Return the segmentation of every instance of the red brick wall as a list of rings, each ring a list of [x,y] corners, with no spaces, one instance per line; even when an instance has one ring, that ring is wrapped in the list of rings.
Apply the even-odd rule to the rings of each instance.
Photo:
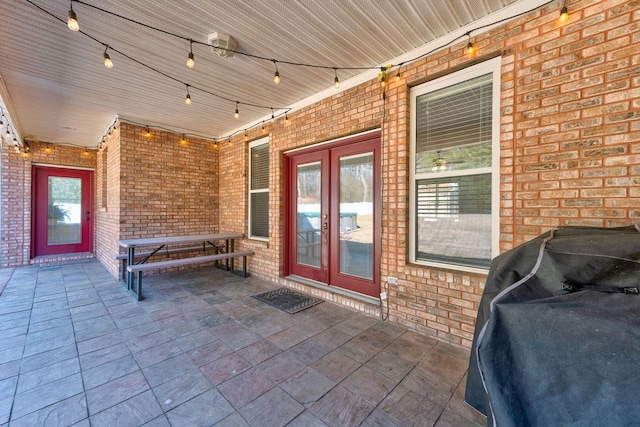
[[[409,88],[435,76],[492,56],[501,56],[500,215],[500,251],[505,251],[559,225],[618,226],[637,222],[640,214],[640,57],[637,46],[640,41],[640,2],[616,0],[568,0],[570,20],[562,26],[558,24],[559,6],[554,3],[486,32],[471,35],[477,52],[472,59],[464,51],[466,40],[403,67],[400,83],[387,83],[386,118],[383,123],[381,86],[373,80],[289,115],[291,125],[279,120],[269,125],[271,178],[270,191],[271,237],[269,243],[246,241],[257,252],[252,261],[251,273],[276,281],[280,281],[377,315],[378,309],[285,281],[282,277],[283,231],[283,185],[282,152],[374,128],[383,128],[383,184],[382,277],[397,276],[400,284],[389,289],[390,320],[465,347],[470,347],[477,307],[484,284],[484,275],[436,269],[407,263],[409,147]],[[221,200],[221,228],[246,229],[246,179],[239,179],[247,170],[247,147],[240,134],[231,147],[221,146],[220,161],[222,172],[219,185],[234,198]],[[262,136],[259,128],[249,132],[252,140]]]
[[[117,244],[118,239],[167,236],[172,235],[209,233],[218,231],[219,202],[218,197],[218,150],[211,141],[187,136],[185,143],[181,142],[182,135],[162,130],[151,129],[151,136],[146,136],[146,128],[121,122],[105,145],[98,158],[104,167],[98,168],[97,203],[106,200],[106,206],[100,206],[99,229],[97,235],[99,243],[98,258],[114,276],[118,276],[118,264],[113,256],[122,251]]]
[[[3,141],[2,150],[2,159],[0,183],[2,187],[0,192],[2,211],[1,220],[0,267],[9,267],[30,264],[31,236],[31,206],[32,164],[36,163],[54,166],[63,166],[94,169],[96,162],[96,150],[89,150],[85,153],[84,149],[62,145],[47,144],[40,142],[29,142],[30,152],[26,154],[17,152]]]

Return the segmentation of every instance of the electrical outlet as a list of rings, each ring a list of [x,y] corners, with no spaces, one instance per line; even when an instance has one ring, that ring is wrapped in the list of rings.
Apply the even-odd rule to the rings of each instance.
[[[380,295],[380,299],[382,300],[386,300],[388,296],[387,293],[388,292],[382,292]]]
[[[397,285],[398,283],[398,279],[394,277],[388,276],[388,278],[387,280],[390,285]]]

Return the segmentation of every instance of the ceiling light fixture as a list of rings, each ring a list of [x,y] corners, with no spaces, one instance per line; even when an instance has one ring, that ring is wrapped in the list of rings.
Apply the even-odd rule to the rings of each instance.
[[[274,74],[274,78],[273,80],[275,84],[278,84],[280,81],[280,76],[277,64],[277,62],[274,58],[273,62],[276,69],[275,73]]]
[[[67,24],[69,29],[76,32],[79,31],[79,25],[78,23],[76,14],[73,9],[73,0],[71,0],[70,3],[70,9],[68,13],[68,17]]]
[[[109,69],[113,68],[113,63],[110,58],[109,53],[108,55],[107,51],[109,47],[108,45],[105,45],[105,50],[103,55],[104,59],[104,64],[107,69]]]
[[[334,85],[337,90],[340,86],[340,82],[337,73],[337,68],[334,68],[334,75],[335,73],[334,84]]]
[[[187,94],[185,99],[185,103],[188,105],[191,105],[192,102],[191,97],[189,91],[189,84],[186,84],[186,88]]]
[[[234,118],[239,118],[239,103],[237,100],[236,105],[235,111],[234,115]]]
[[[193,69],[195,65],[194,59],[194,55],[192,49],[193,42],[190,38],[189,43],[190,41],[190,50],[186,64],[188,68]]]

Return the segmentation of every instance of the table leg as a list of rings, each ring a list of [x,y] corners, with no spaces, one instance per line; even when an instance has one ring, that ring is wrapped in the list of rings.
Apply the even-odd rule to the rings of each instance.
[[[234,250],[234,242],[236,242],[232,239],[230,242],[230,251],[233,252]],[[232,272],[234,269],[234,262],[235,258],[231,257],[233,258],[230,258],[231,268]]]
[[[231,240],[227,239],[225,241],[225,250],[228,255],[230,252],[230,241]],[[225,261],[225,267],[226,271],[229,271],[229,258],[226,258]]]
[[[135,247],[129,247],[128,250],[128,265],[130,266],[135,265]],[[132,289],[134,276],[133,273],[127,271],[127,289],[130,290]]]

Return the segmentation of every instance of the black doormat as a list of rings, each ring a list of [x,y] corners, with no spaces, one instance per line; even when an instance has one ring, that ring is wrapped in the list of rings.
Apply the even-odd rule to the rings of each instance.
[[[280,288],[275,290],[255,295],[253,297],[263,302],[288,313],[293,314],[321,303],[324,300],[305,295],[286,288]]]

